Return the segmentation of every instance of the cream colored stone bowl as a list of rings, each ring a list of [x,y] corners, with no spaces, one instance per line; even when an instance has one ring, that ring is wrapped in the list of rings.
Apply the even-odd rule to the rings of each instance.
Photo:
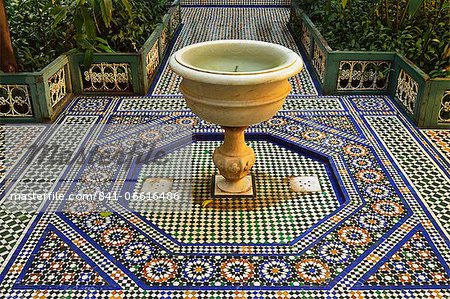
[[[171,56],[169,63],[171,69],[182,77],[180,89],[188,105],[196,115],[209,122],[220,125],[225,129],[224,143],[214,151],[213,158],[215,165],[219,168],[221,176],[217,178],[216,183],[219,189],[230,194],[242,194],[252,189],[251,180],[248,176],[256,158],[252,149],[245,144],[244,131],[246,127],[268,120],[275,115],[282,106],[291,89],[288,79],[301,71],[303,67],[303,61],[296,53],[282,46],[265,42],[246,40],[218,40],[190,45],[178,51]]]
[[[192,111],[206,121],[224,126],[236,127],[249,126],[270,119],[280,109],[291,89],[288,79],[301,71],[303,67],[303,60],[291,50],[279,45],[259,41],[241,40],[220,40],[190,45],[176,52],[170,59],[169,63],[172,70],[183,78],[180,89]]]

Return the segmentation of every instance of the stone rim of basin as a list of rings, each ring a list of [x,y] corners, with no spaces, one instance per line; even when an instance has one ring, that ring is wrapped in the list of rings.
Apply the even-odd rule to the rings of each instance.
[[[297,53],[281,45],[259,41],[249,40],[218,40],[194,44],[186,47],[174,53],[169,60],[169,64],[172,70],[184,78],[190,80],[213,84],[224,85],[247,85],[268,83],[282,80],[295,75],[303,69],[303,62]],[[228,53],[233,55],[240,54],[245,55],[254,52],[258,54],[265,51],[280,62],[273,67],[252,71],[234,71],[236,72],[206,69],[196,66],[188,61],[193,57],[189,57],[189,53],[214,54],[214,46],[228,49]]]

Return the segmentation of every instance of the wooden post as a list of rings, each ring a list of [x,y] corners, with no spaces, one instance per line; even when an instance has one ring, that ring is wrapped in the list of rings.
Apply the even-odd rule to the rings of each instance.
[[[0,0],[0,69],[5,72],[17,72],[17,63],[12,46],[6,11],[4,3],[4,0]]]

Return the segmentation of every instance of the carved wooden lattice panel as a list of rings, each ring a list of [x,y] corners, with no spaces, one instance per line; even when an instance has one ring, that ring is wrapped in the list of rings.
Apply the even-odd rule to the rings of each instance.
[[[391,66],[391,61],[360,61],[362,60],[354,61],[345,60],[340,62],[337,86],[337,90],[387,90],[389,79],[389,74]]]
[[[24,117],[33,116],[29,90],[27,85],[6,85],[0,84],[0,117]]]
[[[446,90],[443,95],[441,99],[441,104],[439,112],[438,121],[438,123],[450,123],[450,90]]]
[[[402,69],[398,77],[397,84],[396,93],[396,97],[407,109],[410,113],[414,114],[415,105],[417,98],[419,88],[419,84],[409,75]]]
[[[312,62],[315,69],[316,70],[320,80],[323,83],[324,74],[325,70],[325,55],[318,45],[315,42],[314,46],[314,50]]]
[[[298,25],[298,19],[295,9],[292,7],[291,6],[290,13],[290,20],[294,25]]]
[[[83,91],[99,92],[112,91],[110,92],[125,91],[132,91],[130,76],[130,64],[126,63],[98,63],[92,64],[89,69],[84,71],[83,76]]]
[[[53,107],[61,101],[67,94],[66,77],[65,70],[65,66],[64,66],[48,79],[49,89],[50,93],[51,105]]]
[[[151,83],[154,75],[157,69],[159,64],[159,59],[158,44],[156,41],[148,53],[146,57],[146,69],[147,81],[150,86]]]
[[[307,52],[308,56],[311,56],[311,37],[308,31],[308,29],[304,22],[301,22],[301,41],[303,45]]]
[[[168,44],[169,38],[169,26],[165,26],[160,36],[161,53],[164,53]]]
[[[180,15],[181,13],[179,5],[178,7],[176,7],[174,12],[171,17],[170,21],[171,33],[173,34],[177,28],[180,23]]]

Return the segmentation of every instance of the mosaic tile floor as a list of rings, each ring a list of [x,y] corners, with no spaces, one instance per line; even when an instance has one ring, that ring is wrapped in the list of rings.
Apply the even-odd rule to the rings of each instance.
[[[211,175],[217,172],[210,160],[211,151],[217,144],[222,132],[218,127],[202,121],[190,112],[174,87],[168,87],[163,75],[154,89],[174,93],[147,97],[80,97],[72,101],[52,126],[19,129],[17,125],[2,131],[4,141],[11,131],[12,156],[0,159],[3,171],[1,185],[0,298],[356,298],[450,298],[450,248],[449,233],[450,172],[446,161],[449,131],[419,131],[402,115],[389,98],[382,96],[346,96],[340,97],[292,94],[273,119],[248,129],[248,138],[258,157],[253,173],[257,184],[257,198],[218,198],[203,208],[202,201],[210,197]],[[70,194],[104,192],[120,193],[143,188],[147,177],[168,177],[176,183],[190,185],[192,194],[183,208],[170,201],[152,205],[154,209],[134,210],[125,202],[88,202],[48,201],[45,210],[58,209],[56,213],[36,213],[39,203],[15,206],[7,201],[11,194],[28,192]],[[136,159],[113,164],[115,150],[133,147],[135,143],[157,140],[158,149],[172,146],[166,158],[169,164],[138,163]],[[317,174],[321,182],[322,192],[302,195],[289,190],[289,176]],[[58,145],[62,152],[74,158],[68,163],[52,163],[61,153],[52,154],[50,158],[22,159],[32,154],[26,150],[31,143]],[[181,135],[169,130],[174,125],[189,128],[195,138],[187,143],[174,145]],[[244,16],[243,9],[209,8],[219,20],[227,13]],[[274,15],[274,8],[244,8],[253,13]],[[188,161],[191,168],[189,174],[179,158],[191,156],[196,158]],[[177,44],[190,39],[188,31],[182,31]],[[282,24],[274,22],[274,33],[279,31]],[[107,159],[96,160],[97,154],[106,154]],[[89,156],[76,156],[87,150]],[[189,8],[194,19],[196,8]],[[167,130],[162,135],[155,128]],[[198,8],[203,15],[207,8]]]
[[[210,209],[205,209],[199,204],[210,198],[211,178],[217,171],[212,161],[211,156],[214,149],[221,144],[217,141],[199,141],[189,150],[195,160],[192,169],[192,200],[195,204],[190,208],[175,212],[171,211],[163,213],[159,210],[142,213],[143,217],[149,219],[169,235],[174,236],[179,243],[196,245],[208,243],[237,244],[262,244],[269,243],[288,244],[292,242],[318,221],[334,211],[340,206],[340,198],[336,195],[327,173],[330,169],[329,165],[265,141],[253,141],[249,143],[259,158],[253,168],[257,189],[257,197],[244,204],[240,201],[218,198]],[[287,177],[300,175],[307,176],[317,175],[321,183],[322,192],[318,194],[308,194],[301,196],[297,193],[291,191]],[[172,169],[166,165],[159,167],[151,166],[142,168],[139,173],[139,177],[165,177],[170,176],[181,181],[184,171],[174,164]],[[181,161],[185,156],[181,150],[167,156],[172,161]],[[137,192],[141,187],[138,183],[135,188]],[[261,213],[268,216],[261,218]],[[239,226],[239,231],[234,230]]]
[[[443,157],[442,163],[447,166],[448,169],[450,169],[450,145],[449,130],[423,130],[423,131],[428,139],[435,147],[440,152]]]

